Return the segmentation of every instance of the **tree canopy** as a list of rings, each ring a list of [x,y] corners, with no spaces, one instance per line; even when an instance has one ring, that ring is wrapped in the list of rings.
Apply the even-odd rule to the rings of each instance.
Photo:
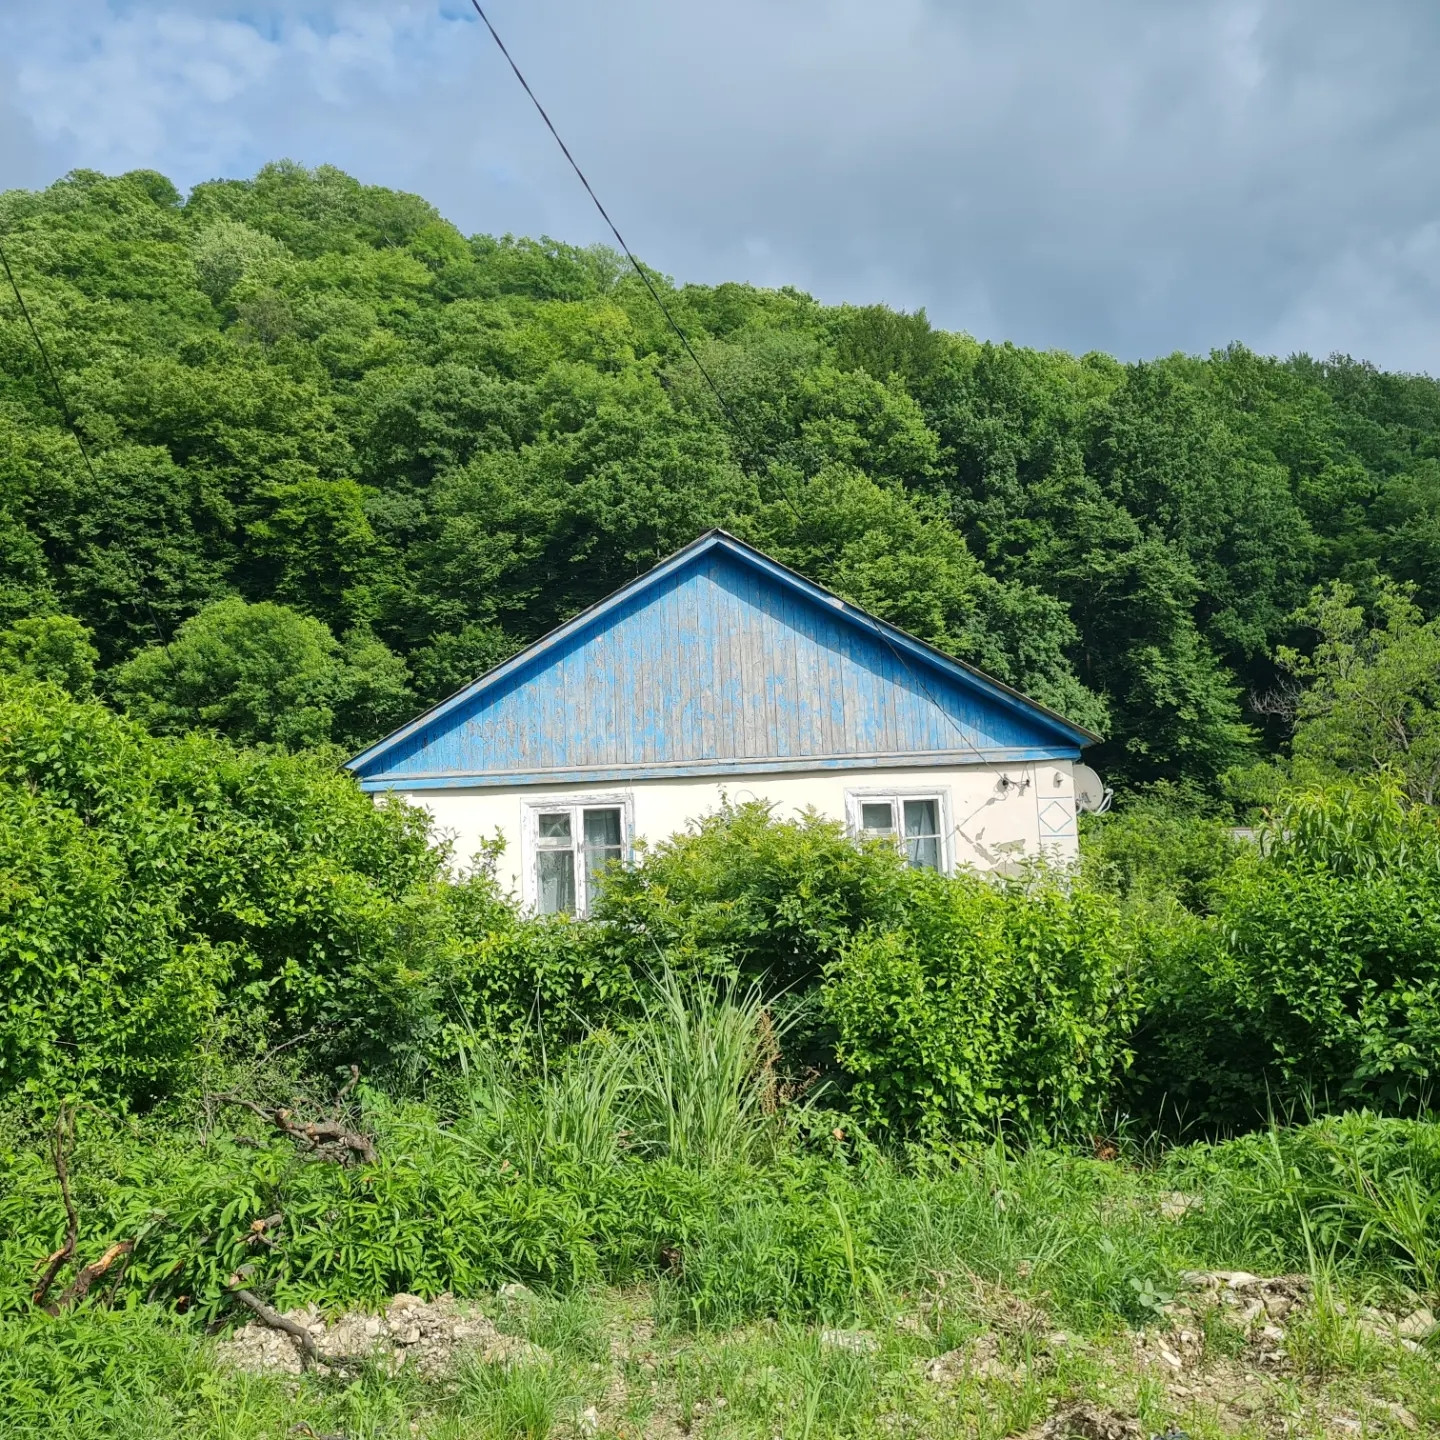
[[[1171,780],[1213,789],[1227,768],[1285,742],[1284,728],[1250,698],[1277,689],[1281,646],[1308,655],[1315,635],[1294,617],[1314,587],[1338,581],[1368,622],[1392,627],[1392,586],[1406,585],[1418,635],[1440,607],[1440,385],[1342,357],[1266,359],[1241,348],[1134,364],[981,342],[882,307],[825,307],[798,290],[673,284],[652,274],[725,398],[721,407],[638,280],[612,252],[551,241],[461,234],[420,198],[362,184],[336,170],[283,163],[181,195],[161,175],[74,173],[43,191],[0,194],[0,233],[95,465],[93,483],[14,301],[0,300],[0,624],[46,622],[5,641],[0,665],[98,691],[165,729],[191,725],[288,745],[369,739],[639,573],[710,525],[723,524],[839,592],[1105,733],[1097,764],[1121,784]]]

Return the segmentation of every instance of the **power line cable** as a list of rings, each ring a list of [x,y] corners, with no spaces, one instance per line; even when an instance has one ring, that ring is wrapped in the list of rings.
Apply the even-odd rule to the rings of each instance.
[[[632,266],[714,395],[738,437],[740,432],[738,421],[715,381],[700,359],[689,338],[672,313],[642,265],[627,243],[504,43],[478,0],[471,0],[472,5],[489,32],[496,45]]]
[[[737,438],[741,438],[738,421],[715,381],[700,359],[685,332],[673,315],[606,209],[478,0],[471,0],[471,4],[606,224],[722,408]],[[959,722],[937,699],[873,617],[858,612],[871,622],[876,633],[933,706],[941,713],[971,751],[984,763],[989,763]],[[804,518],[793,499],[781,489],[782,497],[799,520]]]
[[[12,270],[2,242],[0,242],[0,262],[30,334],[58,400],[63,416],[80,452],[91,482],[98,495],[100,482],[81,432],[75,419],[57,369],[53,364]],[[137,572],[136,577],[140,594],[152,626],[163,647],[168,647],[168,642],[150,599],[143,575]]]
[[[91,481],[98,489],[99,482],[89,454],[70,408],[66,394],[21,292],[10,265],[2,243],[0,243],[0,262],[52,386],[58,399],[62,413],[80,451]]]

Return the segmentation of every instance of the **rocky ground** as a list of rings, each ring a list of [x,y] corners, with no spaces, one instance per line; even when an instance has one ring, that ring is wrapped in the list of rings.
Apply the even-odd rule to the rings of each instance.
[[[764,1327],[710,1338],[657,1333],[642,1295],[590,1301],[586,1327],[555,1325],[556,1305],[514,1285],[478,1305],[398,1294],[380,1314],[347,1313],[328,1319],[312,1309],[286,1313],[315,1342],[315,1363],[290,1335],[253,1320],[218,1342],[224,1365],[257,1373],[298,1377],[307,1369],[339,1381],[372,1367],[393,1376],[407,1371],[442,1389],[469,1366],[519,1374],[568,1370],[551,1428],[558,1434],[664,1440],[696,1434],[789,1440],[789,1413],[811,1387],[851,1387],[859,1399],[841,1433],[1007,1435],[1033,1440],[1177,1440],[1207,1436],[1299,1437],[1440,1434],[1440,1387],[1424,1388],[1437,1326],[1428,1309],[1398,1313],[1321,1301],[1307,1276],[1192,1272],[1181,1295],[1157,1300],[1154,1325],[1097,1338],[1057,1330],[1036,1303],[974,1279],[962,1302],[972,1329],[959,1344],[939,1345],[955,1331],[955,1301],[926,1300],[895,1319],[893,1327],[782,1332]],[[756,1425],[768,1405],[776,1418]]]

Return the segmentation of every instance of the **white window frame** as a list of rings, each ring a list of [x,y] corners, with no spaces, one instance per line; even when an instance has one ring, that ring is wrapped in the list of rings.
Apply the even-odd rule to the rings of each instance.
[[[936,802],[939,831],[939,873],[949,875],[952,870],[952,826],[950,814],[950,790],[948,786],[905,788],[881,787],[848,789],[845,794],[847,825],[853,837],[861,840],[867,834],[861,823],[861,806],[889,801],[896,822],[895,839],[897,846],[903,849],[905,837],[903,831],[903,801],[928,800]]]
[[[633,857],[634,832],[633,795],[629,792],[599,792],[576,794],[561,794],[539,799],[527,799],[522,802],[522,864],[523,896],[528,912],[539,914],[539,814],[569,811],[571,815],[571,831],[576,857],[576,919],[588,915],[591,901],[587,876],[583,860],[583,811],[591,809],[619,809],[621,813],[621,863],[628,865]]]

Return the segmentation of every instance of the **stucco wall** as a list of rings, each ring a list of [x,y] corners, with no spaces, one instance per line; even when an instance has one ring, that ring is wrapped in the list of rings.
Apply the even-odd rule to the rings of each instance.
[[[526,810],[537,802],[604,800],[625,803],[636,837],[654,843],[684,829],[691,821],[716,809],[724,797],[735,803],[755,799],[772,803],[778,816],[793,817],[808,808],[846,823],[847,795],[855,792],[933,794],[942,797],[948,865],[989,869],[1044,852],[1060,862],[1073,859],[1077,852],[1072,765],[1068,760],[952,768],[837,770],[734,777],[727,781],[683,778],[607,783],[400,792],[406,800],[429,809],[440,831],[451,836],[457,861],[463,863],[498,832],[507,843],[497,869],[502,885],[527,902],[533,902],[533,875],[524,875]]]

